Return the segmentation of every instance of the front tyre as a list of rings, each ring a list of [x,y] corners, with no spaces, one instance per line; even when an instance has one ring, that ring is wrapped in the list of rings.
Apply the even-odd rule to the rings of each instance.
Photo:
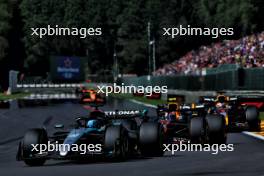
[[[125,159],[128,154],[129,146],[127,134],[125,130],[122,126],[110,126],[106,129],[105,136],[105,150],[106,152],[111,154],[111,157],[118,160],[122,160]]]
[[[33,149],[32,144],[46,144],[48,143],[48,139],[46,131],[43,129],[32,129],[28,131],[27,131],[22,141],[21,146],[22,156],[24,159],[25,164],[29,165],[30,166],[40,166],[44,164],[46,160],[45,158],[34,158],[34,155],[38,153],[38,151],[32,151]]]

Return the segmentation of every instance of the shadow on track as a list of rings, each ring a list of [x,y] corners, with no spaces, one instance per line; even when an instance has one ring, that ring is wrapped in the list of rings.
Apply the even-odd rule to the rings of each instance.
[[[236,173],[237,172],[233,172],[219,171],[210,171],[206,172],[202,172],[188,173],[182,173],[181,175],[199,176],[214,175],[231,175]]]
[[[97,164],[95,165],[102,164],[106,164],[123,163],[135,163],[139,161],[149,160],[154,159],[151,157],[133,157],[135,158],[130,158],[126,160],[122,161],[116,161],[109,159],[95,158],[91,158],[83,160],[60,160],[49,160],[57,163],[49,163],[49,161],[47,161],[47,163],[42,166],[36,166],[37,167],[44,167],[61,166],[61,167],[68,166],[72,166],[77,165],[75,166],[82,165],[90,165]],[[29,167],[29,168],[34,167],[35,166],[31,166],[31,167],[28,166],[26,165],[23,167]],[[157,158],[159,157],[154,157]]]
[[[0,145],[3,145],[11,143],[22,139],[24,137],[22,136],[13,138],[3,141],[0,142]]]

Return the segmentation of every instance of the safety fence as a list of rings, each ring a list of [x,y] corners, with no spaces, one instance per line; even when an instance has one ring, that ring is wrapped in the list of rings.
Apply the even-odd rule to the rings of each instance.
[[[17,88],[77,88],[81,86],[83,85],[81,84],[74,84],[76,83],[68,84],[55,84],[51,83],[47,84],[48,83],[45,83],[41,84],[17,84]]]
[[[168,86],[168,89],[193,90],[193,91],[198,90],[212,90],[216,91],[225,90],[264,90],[264,68],[250,68],[246,69],[237,67],[239,68],[217,71],[211,72],[201,76],[186,75],[164,76],[151,76],[131,77],[127,77],[119,78],[118,81],[119,84],[123,83],[126,85],[131,85],[140,86],[138,85],[146,86],[150,85],[155,86],[155,85],[164,86],[164,85]]]

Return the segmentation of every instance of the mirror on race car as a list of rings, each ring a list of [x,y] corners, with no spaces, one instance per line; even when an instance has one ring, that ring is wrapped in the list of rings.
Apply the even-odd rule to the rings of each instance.
[[[147,114],[148,116],[148,111],[149,110],[145,109],[142,111],[142,115],[146,116]]]

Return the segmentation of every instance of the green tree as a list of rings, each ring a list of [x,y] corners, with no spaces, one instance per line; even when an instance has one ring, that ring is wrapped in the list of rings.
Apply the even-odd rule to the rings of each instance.
[[[200,0],[200,2],[197,6],[197,14],[199,18],[203,24],[212,27],[232,27],[236,30],[236,34],[239,36],[245,35],[249,33],[251,33],[256,30],[256,24],[253,23],[255,16],[256,18],[256,13],[258,10],[256,6],[254,5],[255,1],[249,0],[238,0],[234,1],[218,0],[213,1],[207,0]]]
[[[9,10],[9,1],[7,0],[0,0],[0,61],[7,57],[7,51],[9,44],[8,45],[8,40],[7,35],[8,37],[8,32],[10,29],[10,25],[9,21],[11,17]]]
[[[179,58],[187,52],[202,45],[209,44],[217,40],[210,38],[179,36],[173,39],[163,36],[163,27],[176,27],[180,25],[190,25],[194,27],[231,27],[235,28],[235,33],[238,37],[263,30],[264,25],[263,18],[264,9],[263,0],[238,0],[234,1],[218,0],[211,1],[209,0],[131,0],[127,1],[123,0],[78,0],[74,1],[70,0],[62,0],[58,1],[50,0],[22,0],[21,8],[24,24],[24,36],[23,40],[25,45],[26,53],[25,65],[34,72],[41,73],[48,71],[48,59],[50,55],[68,55],[87,56],[87,63],[89,64],[91,73],[100,73],[106,70],[112,70],[113,62],[113,53],[116,48],[118,61],[120,69],[123,73],[135,73],[142,75],[148,73],[148,46],[147,23],[151,21],[151,39],[155,38],[157,55],[157,67],[161,66],[166,63],[169,63]],[[58,25],[64,27],[102,27],[103,36],[90,36],[84,39],[77,37],[64,36],[54,37],[56,36],[40,38],[31,36],[30,27],[40,27],[49,25]],[[1,3],[0,8],[0,40],[6,35],[2,32],[2,28],[8,32],[8,11],[1,9],[7,9],[7,7]],[[8,44],[6,37],[4,42],[0,42],[0,58],[1,58]],[[2,22],[7,22],[4,23],[7,27],[3,27]],[[7,0],[0,0],[2,2],[7,2]]]

